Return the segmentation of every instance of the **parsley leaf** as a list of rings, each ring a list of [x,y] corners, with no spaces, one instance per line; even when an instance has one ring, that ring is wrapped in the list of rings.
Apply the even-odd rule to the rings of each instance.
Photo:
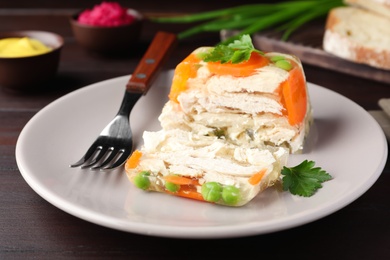
[[[256,52],[262,54],[264,54],[260,51],[255,49],[252,43],[251,37],[248,35],[242,35],[239,39],[227,45],[220,44],[215,47],[209,52],[201,55],[201,58],[206,62],[218,62],[225,63],[230,62],[234,64],[240,63],[249,60],[252,52]]]
[[[283,190],[289,190],[292,194],[301,196],[308,197],[312,196],[318,189],[322,187],[322,183],[331,179],[333,179],[331,175],[319,167],[314,167],[315,162],[306,160],[300,164],[294,167],[289,168],[284,166],[280,174],[284,175],[282,179],[283,183]]]

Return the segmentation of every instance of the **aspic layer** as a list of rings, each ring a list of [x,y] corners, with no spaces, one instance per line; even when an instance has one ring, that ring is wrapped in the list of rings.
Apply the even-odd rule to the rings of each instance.
[[[302,64],[295,56],[279,53],[264,53],[252,52],[249,59],[240,63],[222,62],[206,62],[203,58],[205,53],[212,52],[214,47],[202,47],[195,50],[176,67],[168,100],[159,117],[162,129],[156,132],[144,132],[143,137],[144,144],[140,149],[136,150],[126,163],[126,172],[129,179],[136,186],[145,190],[162,192],[178,196],[229,206],[242,206],[249,202],[260,192],[280,181],[281,168],[286,165],[289,154],[301,152],[312,118],[311,108]]]

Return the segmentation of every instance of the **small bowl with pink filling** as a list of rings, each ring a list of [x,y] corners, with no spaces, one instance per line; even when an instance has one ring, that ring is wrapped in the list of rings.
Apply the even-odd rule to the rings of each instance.
[[[76,40],[81,46],[88,50],[103,53],[117,53],[128,52],[138,44],[142,29],[143,21],[143,16],[137,11],[133,9],[123,7],[115,2],[103,2],[100,4],[95,6],[91,9],[86,9],[79,12],[70,17],[70,22],[73,33]]]

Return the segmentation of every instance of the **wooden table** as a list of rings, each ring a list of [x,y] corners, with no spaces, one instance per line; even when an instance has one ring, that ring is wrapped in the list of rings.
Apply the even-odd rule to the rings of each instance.
[[[252,256],[256,259],[276,257],[276,259],[292,256],[303,259],[390,259],[390,190],[387,186],[390,182],[390,165],[388,161],[382,174],[377,181],[366,193],[346,207],[322,219],[291,229],[269,234],[238,238],[205,240],[201,239],[176,239],[140,235],[114,230],[81,220],[56,208],[34,192],[22,177],[16,163],[15,148],[18,137],[25,124],[41,109],[54,100],[72,91],[87,85],[118,76],[130,74],[156,31],[160,29],[178,32],[183,28],[175,25],[156,25],[149,22],[145,25],[138,51],[132,55],[124,57],[110,57],[98,55],[85,51],[75,42],[68,21],[68,16],[80,8],[92,6],[96,1],[4,1],[0,2],[0,30],[32,29],[52,31],[60,34],[65,37],[65,41],[55,87],[44,92],[31,94],[16,94],[0,91],[0,259],[70,259],[75,258],[90,259],[94,258],[107,259],[121,258],[132,259],[193,259],[197,258],[218,259],[225,257],[241,259]],[[304,64],[308,81],[333,90],[349,98],[367,110],[379,109],[377,103],[379,99],[390,95],[390,85],[359,78]],[[133,7],[145,13],[174,13],[195,12],[219,8],[217,1],[163,1],[142,1],[132,1]],[[171,69],[196,47],[216,44],[220,38],[217,34],[210,33],[200,35],[180,43],[166,66]],[[235,1],[223,1],[226,7],[235,5]],[[241,1],[247,3],[257,1]]]

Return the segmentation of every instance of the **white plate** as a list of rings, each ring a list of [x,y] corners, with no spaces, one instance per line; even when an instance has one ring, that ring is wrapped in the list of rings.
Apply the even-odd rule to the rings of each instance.
[[[313,160],[332,175],[334,179],[324,183],[323,188],[310,198],[302,198],[270,187],[245,206],[237,208],[220,206],[153,192],[145,192],[134,187],[127,179],[122,168],[111,172],[100,172],[70,168],[68,165],[78,160],[117,111],[129,76],[123,76],[91,85],[68,94],[45,107],[31,119],[20,134],[16,148],[16,157],[18,166],[24,178],[31,188],[50,203],[68,213],[85,220],[114,229],[147,235],[182,238],[222,238],[261,234],[287,229],[311,222],[335,212],[355,200],[370,188],[381,174],[387,158],[387,143],[383,132],[375,120],[362,108],[348,99],[334,92],[313,84],[308,84],[314,112],[315,122],[308,140],[308,149],[301,155],[294,155],[290,157],[289,165],[293,166],[305,159]],[[138,146],[142,141],[141,135],[144,130],[156,130],[160,128],[157,118],[166,99],[173,71],[169,71],[161,75],[153,88],[137,103],[131,115],[131,123]]]

